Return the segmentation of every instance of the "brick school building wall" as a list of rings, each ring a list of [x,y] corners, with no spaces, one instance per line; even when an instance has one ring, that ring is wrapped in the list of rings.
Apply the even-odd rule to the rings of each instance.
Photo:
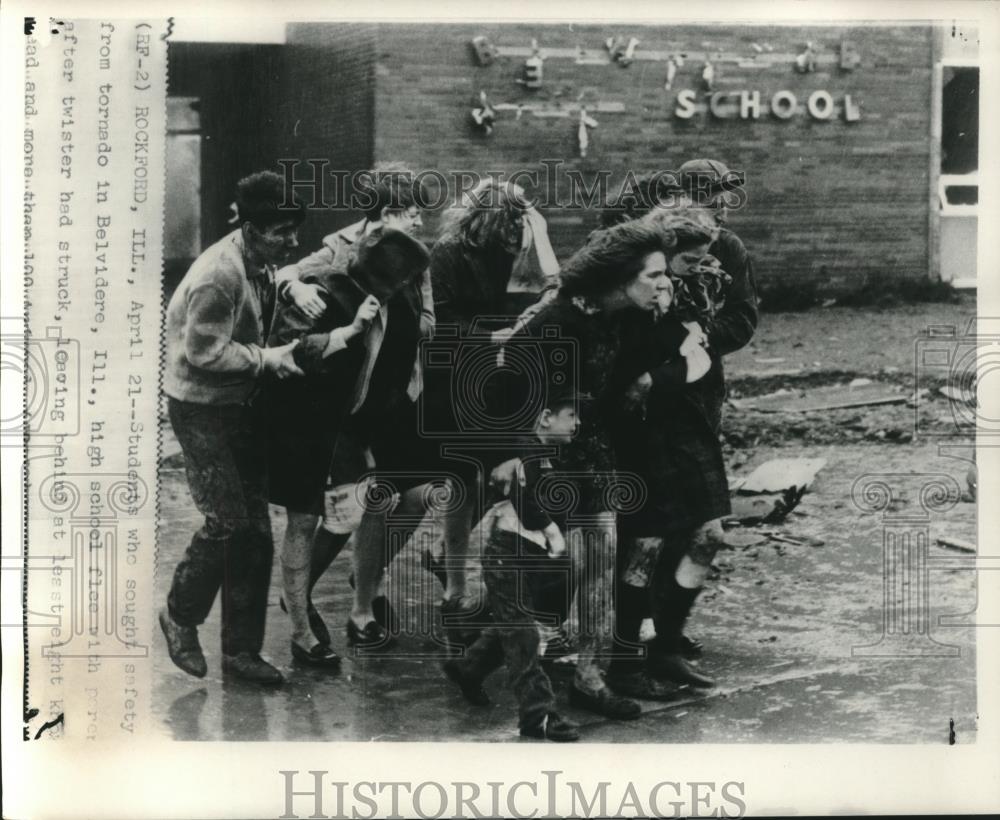
[[[731,215],[730,223],[753,252],[762,284],[807,283],[825,292],[849,291],[873,282],[929,277],[931,140],[933,40],[931,26],[760,26],[381,25],[375,26],[374,156],[377,161],[404,160],[418,168],[512,172],[523,169],[539,171],[541,195],[567,196],[570,174],[578,171],[589,184],[602,169],[610,172],[610,188],[615,191],[629,168],[637,173],[675,168],[691,157],[714,157],[747,174],[747,206]],[[557,253],[563,258],[581,243],[595,224],[593,212],[553,207],[544,210]],[[542,86],[534,91],[517,83],[534,37],[545,55]],[[601,60],[607,37],[640,40],[629,67]],[[497,110],[493,134],[485,135],[471,123],[470,111],[480,90]],[[478,66],[469,43],[478,34],[487,37],[501,52],[490,66]],[[579,156],[579,111],[559,112],[582,103],[598,125],[590,130],[587,157]],[[794,60],[812,42],[816,70],[798,73]],[[714,67],[715,114],[702,77],[706,56]],[[666,55],[687,54],[667,90]],[[861,58],[852,71],[841,67],[841,43]],[[548,180],[541,159],[561,163]],[[810,113],[806,102],[818,91],[814,106],[823,119]],[[796,97],[794,111],[787,96],[772,100],[782,90]],[[760,96],[759,115],[753,118],[755,91]],[[773,101],[785,118],[769,112]],[[509,106],[522,105],[520,118]]]

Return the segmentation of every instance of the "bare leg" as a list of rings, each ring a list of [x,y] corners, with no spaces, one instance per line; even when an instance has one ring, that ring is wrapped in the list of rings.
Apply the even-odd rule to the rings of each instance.
[[[702,587],[707,578],[717,551],[724,542],[724,535],[720,518],[705,524],[698,528],[692,537],[690,549],[682,558],[675,574],[677,585],[685,589],[698,589]]]
[[[334,533],[320,526],[316,531],[313,541],[311,569],[309,587],[310,596],[315,585],[343,549],[352,533]]]
[[[288,521],[281,556],[281,564],[284,600],[292,623],[292,641],[308,651],[319,642],[309,626],[308,611],[312,549],[313,540],[319,520],[319,516],[289,510],[287,514]]]
[[[610,629],[609,621],[613,610],[612,588],[615,558],[615,530],[613,513],[600,513],[589,526],[571,528],[568,533],[568,547],[573,560],[576,579],[579,625],[578,660],[574,684],[580,690],[592,694],[606,687],[599,666],[599,655],[606,647]]]
[[[469,549],[470,536],[476,504],[476,487],[467,493],[464,504],[455,508],[447,510],[443,517],[443,533],[447,583],[444,595],[445,600],[456,600],[465,596],[467,589],[467,560]]]
[[[403,492],[395,508],[390,512],[384,509],[376,510],[366,510],[356,534],[354,557],[355,591],[350,618],[361,630],[374,619],[372,600],[376,595],[384,570],[402,549],[426,513],[425,484]]]

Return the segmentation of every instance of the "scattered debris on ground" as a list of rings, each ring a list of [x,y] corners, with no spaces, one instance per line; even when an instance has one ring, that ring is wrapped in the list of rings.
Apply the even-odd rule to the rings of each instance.
[[[904,403],[911,397],[896,384],[875,382],[865,378],[856,378],[846,384],[838,384],[801,390],[782,388],[772,393],[745,399],[732,399],[730,403],[738,409],[769,413],[807,413],[888,404]]]
[[[729,520],[744,525],[752,525],[764,523],[780,523],[797,506],[818,472],[827,463],[823,458],[782,458],[770,460],[759,466],[749,476],[730,478],[732,512]]]
[[[797,506],[806,490],[792,487],[782,493],[770,493],[751,496],[737,494],[731,499],[732,513],[732,518],[741,525],[753,525],[761,523],[778,523],[786,518],[789,512]]]

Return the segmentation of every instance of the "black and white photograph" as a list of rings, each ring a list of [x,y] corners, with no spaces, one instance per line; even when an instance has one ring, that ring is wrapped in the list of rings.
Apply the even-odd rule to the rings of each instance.
[[[994,708],[997,544],[988,540],[998,414],[988,389],[1000,326],[995,302],[996,168],[985,161],[996,123],[990,88],[996,73],[996,4],[844,13],[818,3],[722,14],[561,6],[524,13],[402,7],[400,14],[271,7],[261,16],[218,4],[189,15],[142,10],[81,20],[26,16],[15,101],[25,117],[4,261],[4,370],[18,371],[20,411],[4,409],[5,561],[4,700],[16,703],[15,740],[34,749],[61,742],[184,757],[191,779],[162,778],[138,816],[215,816],[222,788],[233,794],[227,816],[751,816],[756,813],[946,810],[949,779],[997,744]],[[879,779],[861,760],[885,762],[884,796],[831,798],[837,777]],[[944,778],[939,806],[900,797],[902,784],[935,776]],[[1000,805],[1000,781],[980,771],[966,810]],[[763,769],[774,781],[765,801],[752,785]],[[22,19],[6,16],[5,44],[19,38]],[[902,754],[929,754],[909,770]]]
[[[975,335],[979,75],[976,30],[956,25],[594,25],[587,22],[543,25],[292,24],[275,27],[269,43],[184,41],[181,24],[169,45],[163,390],[165,398],[157,587],[166,653],[158,653],[157,712],[177,739],[710,742],[975,742],[975,574],[958,570],[976,551],[976,470],[967,411],[976,376],[917,361],[925,348],[947,348]]]

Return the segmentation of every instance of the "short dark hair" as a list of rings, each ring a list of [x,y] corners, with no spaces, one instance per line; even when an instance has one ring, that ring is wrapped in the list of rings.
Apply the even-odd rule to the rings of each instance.
[[[554,415],[556,415],[564,409],[569,408],[580,413],[580,402],[575,394],[556,393],[545,401],[540,412],[548,411]]]
[[[240,223],[249,222],[260,231],[264,231],[284,221],[292,219],[296,225],[302,224],[306,215],[305,204],[290,191],[287,199],[283,177],[275,172],[261,171],[240,179],[236,187],[236,206]]]
[[[417,179],[411,170],[401,163],[393,162],[383,164],[361,175],[359,179],[359,187],[364,193],[366,202],[371,202],[363,211],[366,219],[371,222],[380,221],[383,209],[398,210],[405,210],[413,206],[422,208],[428,199],[421,180]]]
[[[671,225],[670,229],[676,238],[676,245],[673,250],[673,254],[685,252],[690,249],[704,245],[710,245],[712,241],[712,234],[710,230],[692,222],[685,222]]]
[[[560,289],[565,295],[597,296],[608,292],[632,280],[642,268],[645,257],[657,251],[669,254],[676,241],[672,233],[656,225],[641,221],[630,221],[591,233],[585,245],[568,260],[560,275]]]

